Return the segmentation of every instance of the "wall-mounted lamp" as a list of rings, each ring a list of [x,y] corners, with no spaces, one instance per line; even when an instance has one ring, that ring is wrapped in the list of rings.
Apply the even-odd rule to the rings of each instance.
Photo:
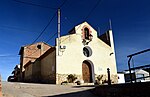
[[[60,46],[60,51],[63,52],[65,51],[66,47],[67,46]]]
[[[110,56],[115,53],[112,53],[114,52],[110,53]]]

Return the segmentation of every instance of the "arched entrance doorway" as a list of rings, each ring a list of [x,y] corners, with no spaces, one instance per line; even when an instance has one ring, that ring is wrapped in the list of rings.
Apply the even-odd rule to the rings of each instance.
[[[83,60],[82,67],[82,74],[84,82],[85,83],[93,83],[95,81],[94,76],[94,68],[93,63],[89,60],[85,60],[84,62]]]

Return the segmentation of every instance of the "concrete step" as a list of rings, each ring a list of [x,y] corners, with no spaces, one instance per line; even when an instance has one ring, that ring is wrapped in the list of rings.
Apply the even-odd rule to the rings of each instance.
[[[94,83],[82,83],[79,85],[94,85]]]

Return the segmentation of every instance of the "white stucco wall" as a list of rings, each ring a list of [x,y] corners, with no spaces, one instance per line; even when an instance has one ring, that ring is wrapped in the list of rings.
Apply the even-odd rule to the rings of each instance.
[[[61,46],[66,46],[66,48],[64,52],[59,52],[59,56],[58,53],[58,45],[56,45],[56,73],[61,74],[78,74],[82,75],[82,62],[85,60],[89,60],[93,62],[94,68],[94,73],[98,75],[102,74],[106,74],[107,76],[107,68],[110,68],[110,72],[111,74],[115,74],[117,75],[116,65],[115,54],[112,48],[105,43],[97,37],[97,32],[86,22],[85,22],[80,25],[75,27],[77,33],[68,35],[60,37],[61,42]],[[83,26],[88,26],[90,29],[92,33],[93,37],[92,41],[86,46],[89,46],[92,50],[92,56],[88,57],[84,56],[83,52],[83,48],[85,47],[82,42],[82,30],[81,30]],[[111,55],[109,54],[113,52],[114,54]]]

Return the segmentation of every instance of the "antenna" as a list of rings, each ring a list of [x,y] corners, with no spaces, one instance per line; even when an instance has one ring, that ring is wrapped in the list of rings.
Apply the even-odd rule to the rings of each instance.
[[[98,38],[100,35],[100,27],[98,27]]]
[[[109,30],[112,30],[111,18],[110,20],[109,18]]]
[[[60,8],[58,8],[58,54],[59,56],[60,46]]]

